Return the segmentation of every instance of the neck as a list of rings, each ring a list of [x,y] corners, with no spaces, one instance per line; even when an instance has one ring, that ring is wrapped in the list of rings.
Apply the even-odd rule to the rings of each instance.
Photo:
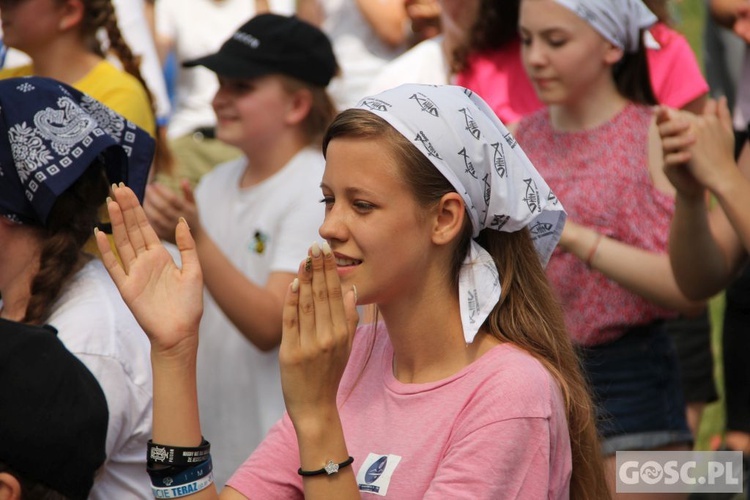
[[[4,252],[0,260],[0,295],[2,299],[2,308],[0,312],[0,318],[16,321],[20,321],[25,317],[28,304],[31,297],[31,284],[38,271],[39,265],[39,254],[38,249],[34,251],[16,252]]]
[[[552,125],[557,130],[569,132],[583,131],[594,128],[609,121],[626,107],[629,101],[619,93],[613,80],[609,77],[608,80],[585,91],[580,93],[578,97],[561,104],[551,104],[549,108]]]
[[[53,78],[70,85],[74,85],[83,78],[98,64],[102,61],[101,57],[89,51],[82,41],[66,36],[47,46],[32,51],[28,54],[32,60],[34,74],[38,76]]]
[[[445,294],[445,286],[430,286],[426,284],[406,294],[392,303],[379,305],[379,311],[387,327],[394,352],[394,376],[400,381],[406,383],[422,383],[440,380],[455,374],[476,359],[490,347],[497,344],[493,337],[479,335],[473,344],[466,345],[463,334],[457,291]]]
[[[240,187],[245,188],[253,186],[269,178],[282,169],[298,153],[308,145],[308,138],[300,131],[295,131],[279,137],[272,145],[268,144],[262,145],[260,144],[243,148],[243,152],[247,160],[247,167],[240,182]]]

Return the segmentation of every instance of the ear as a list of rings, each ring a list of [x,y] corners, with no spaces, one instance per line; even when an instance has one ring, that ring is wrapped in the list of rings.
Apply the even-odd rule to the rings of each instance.
[[[3,471],[0,475],[0,500],[21,500],[21,487],[19,481],[11,474]]]
[[[614,45],[607,41],[607,46],[604,53],[604,60],[607,65],[613,66],[617,63],[623,58],[625,53],[624,49],[618,47]]]
[[[462,198],[456,191],[443,195],[436,209],[434,223],[432,233],[432,242],[438,245],[444,245],[453,241],[461,232],[466,215],[465,206]]]
[[[312,107],[313,98],[312,93],[309,89],[303,88],[296,91],[290,95],[290,99],[286,117],[286,123],[293,126],[302,123],[308,115]]]
[[[82,0],[66,0],[61,6],[61,15],[58,27],[62,31],[66,31],[75,27],[79,26],[82,22],[85,12],[85,6]]]

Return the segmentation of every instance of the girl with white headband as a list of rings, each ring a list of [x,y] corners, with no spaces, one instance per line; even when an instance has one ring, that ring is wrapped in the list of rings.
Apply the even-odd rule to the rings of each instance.
[[[460,87],[409,84],[363,99],[356,107],[341,113],[329,128],[324,144],[327,162],[321,185],[326,217],[319,234],[327,241],[313,244],[286,296],[280,362],[287,413],[229,481],[220,498],[275,498],[340,499],[376,497],[403,499],[608,498],[589,396],[558,305],[544,274],[544,266],[558,241],[566,217],[561,204],[507,130],[481,98]],[[114,280],[151,338],[155,385],[154,441],[162,449],[198,446],[202,441],[195,397],[195,354],[201,309],[200,270],[187,225],[181,222],[175,232],[184,268],[177,269],[144,218],[142,210],[126,188],[117,188],[109,207],[124,267],[120,266],[100,236],[99,243]],[[356,304],[376,304],[379,317],[375,322],[357,327]],[[208,485],[193,498],[217,498],[216,489]]]
[[[688,447],[692,438],[688,429],[673,345],[663,329],[663,320],[674,316],[676,310],[690,315],[702,310],[705,304],[689,301],[677,287],[667,255],[669,224],[673,212],[674,190],[663,173],[658,134],[650,105],[654,104],[641,34],[657,20],[640,0],[522,0],[519,24],[524,64],[539,96],[548,107],[520,121],[517,131],[518,141],[565,205],[569,217],[559,245],[547,268],[547,275],[561,300],[573,342],[581,347],[583,363],[594,390],[603,450],[614,467],[614,452],[627,449],[637,450]]]

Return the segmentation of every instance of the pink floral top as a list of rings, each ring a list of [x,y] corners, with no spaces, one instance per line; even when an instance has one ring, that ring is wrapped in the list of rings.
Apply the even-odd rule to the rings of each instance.
[[[561,132],[553,130],[547,110],[541,110],[520,121],[516,139],[566,208],[570,220],[596,230],[608,237],[653,252],[666,253],[670,222],[674,209],[674,199],[653,187],[648,168],[648,132],[652,114],[648,107],[630,104],[609,122],[593,129],[579,132]],[[578,258],[557,248],[547,267],[547,275],[565,310],[566,325],[574,341],[583,345],[594,345],[609,342],[623,335],[628,328],[649,323],[660,318],[673,317],[672,313],[627,290],[598,271],[590,269]]]

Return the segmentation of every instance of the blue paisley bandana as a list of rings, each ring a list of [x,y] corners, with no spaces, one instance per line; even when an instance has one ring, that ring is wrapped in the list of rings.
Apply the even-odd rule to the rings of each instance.
[[[562,205],[504,125],[486,103],[476,94],[462,87],[406,84],[363,99],[355,107],[377,114],[418,148],[462,196],[476,238],[483,229],[512,232],[528,228],[542,264],[546,265],[562,233],[566,215]],[[470,343],[501,296],[499,274],[491,255],[473,240],[459,275],[459,296],[465,340]]]
[[[25,77],[0,80],[0,214],[18,223],[45,225],[51,209],[58,197],[78,179],[99,155],[103,157],[109,181],[113,183],[123,182],[132,188],[142,201],[154,150],[154,140],[144,131],[94,99],[65,84],[52,79],[37,77]]]

